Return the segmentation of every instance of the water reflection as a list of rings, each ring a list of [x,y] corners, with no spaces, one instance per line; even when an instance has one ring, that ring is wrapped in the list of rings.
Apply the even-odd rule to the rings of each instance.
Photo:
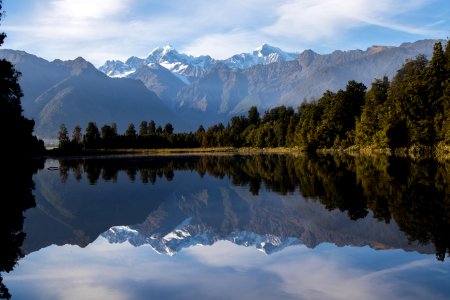
[[[25,238],[25,234],[23,231],[24,211],[35,206],[35,200],[32,191],[34,187],[32,176],[37,170],[43,166],[43,162],[34,160],[12,162],[3,160],[1,163],[2,167],[2,175],[0,179],[1,189],[3,195],[0,204],[0,239],[1,243],[0,252],[0,272],[8,272],[13,270],[19,259],[23,257],[23,253],[20,248]],[[0,274],[0,298],[7,299],[11,297],[8,288],[4,285],[2,275]]]
[[[85,246],[102,233],[117,225],[132,225],[125,231],[118,227],[109,231],[111,241],[133,240],[137,244],[152,242],[156,250],[171,253],[196,243],[200,237],[206,239],[201,243],[210,244],[218,240],[239,240],[238,234],[258,234],[256,238],[269,247],[282,247],[291,238],[297,238],[311,248],[326,241],[339,245],[369,245],[374,248],[399,248],[424,252],[431,251],[426,245],[432,243],[438,260],[443,260],[450,247],[450,165],[427,160],[423,161],[377,157],[323,156],[314,157],[279,155],[256,156],[205,156],[102,159],[63,160],[59,162],[60,183],[55,182],[56,177],[43,174],[40,178],[42,197],[48,205],[47,214],[52,211],[52,218],[65,225],[58,236],[26,242],[27,252],[55,243],[61,245],[69,243]],[[28,228],[38,232],[49,232],[42,229],[44,221],[40,220]],[[271,235],[279,239],[275,244],[267,242]],[[191,240],[183,239],[181,235],[189,236]],[[397,234],[398,226],[404,234]],[[83,185],[84,180],[93,186]]]
[[[0,251],[11,251],[12,260],[1,270],[10,271],[22,254],[26,254],[15,271],[5,275],[5,281],[16,299],[69,299],[73,298],[146,299],[150,297],[161,299],[237,298],[242,299],[336,299],[365,298],[446,299],[450,293],[448,265],[435,260],[433,253],[442,261],[449,252],[449,183],[449,164],[439,164],[433,161],[415,161],[378,157],[319,156],[315,157],[280,155],[250,156],[120,157],[114,159],[98,158],[47,160],[45,167],[33,177],[36,187],[33,197],[31,176],[33,170],[20,169],[8,170],[4,190],[16,193],[18,206],[1,212],[16,217],[17,222],[9,223],[3,240],[11,239],[11,246]],[[25,210],[35,204],[37,208]]]
[[[173,257],[159,255],[145,246],[135,248],[128,243],[111,245],[102,237],[83,249],[68,245],[60,247],[51,246],[29,255],[14,274],[7,279],[16,299],[216,299],[394,299],[447,299],[450,294],[449,277],[449,266],[438,262],[432,257],[422,257],[416,253],[405,253],[399,250],[389,251],[375,251],[367,247],[349,247],[337,248],[329,244],[322,244],[313,250],[302,246],[290,247],[269,256],[249,248],[238,246],[226,241],[220,241],[209,247],[195,246],[185,249]]]

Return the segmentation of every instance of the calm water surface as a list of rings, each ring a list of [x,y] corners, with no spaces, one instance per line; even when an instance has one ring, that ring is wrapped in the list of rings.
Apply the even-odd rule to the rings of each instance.
[[[450,242],[450,165],[429,161],[414,161],[382,158],[359,158],[322,156],[313,158],[278,155],[262,156],[129,157],[86,159],[47,160],[30,169],[5,168],[8,175],[3,181],[5,190],[19,195],[7,198],[20,206],[8,205],[1,215],[16,216],[14,221],[1,223],[10,234],[2,232],[4,258],[1,263],[3,272],[3,285],[15,299],[450,299],[450,264],[448,258]]]

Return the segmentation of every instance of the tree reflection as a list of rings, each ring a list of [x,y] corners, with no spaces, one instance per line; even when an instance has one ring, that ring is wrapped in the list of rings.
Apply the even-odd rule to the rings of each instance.
[[[93,185],[101,176],[104,181],[117,180],[119,171],[125,173],[132,182],[138,178],[144,184],[154,184],[159,180],[172,181],[176,175],[176,171],[187,170],[197,173],[201,176],[207,175],[219,178],[228,177],[233,185],[246,186],[253,195],[257,195],[261,187],[280,194],[291,194],[299,192],[303,197],[322,203],[328,210],[339,210],[347,213],[351,221],[367,217],[370,212],[375,219],[389,223],[393,218],[411,242],[416,241],[423,244],[434,243],[438,260],[444,260],[446,254],[450,253],[450,164],[427,160],[415,161],[407,159],[380,156],[372,157],[360,157],[321,155],[312,157],[284,155],[259,155],[237,156],[194,156],[154,157],[127,159],[101,159],[61,160],[61,178],[65,179],[70,168],[78,181],[81,177],[79,171],[83,169],[89,182]]]
[[[0,248],[0,272],[8,272],[13,270],[17,262],[23,255],[21,248],[26,235],[23,231],[24,215],[24,211],[36,205],[32,191],[34,187],[32,176],[38,169],[43,167],[42,161],[24,161],[14,164],[4,161],[2,163],[2,170],[1,183],[3,196],[0,205],[0,238],[2,246]],[[0,273],[0,298],[5,299],[12,298],[7,288],[3,283],[3,279]]]

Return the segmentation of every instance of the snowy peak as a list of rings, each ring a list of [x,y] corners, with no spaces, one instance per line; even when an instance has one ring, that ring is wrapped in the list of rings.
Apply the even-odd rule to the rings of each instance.
[[[280,59],[277,61],[288,61],[293,60],[295,59],[297,55],[292,53],[289,53],[285,52],[279,48],[265,44],[264,44],[253,51],[253,55],[255,55],[259,57],[268,59],[269,58],[274,58],[276,57]],[[271,61],[274,62],[276,61]]]
[[[107,60],[104,65],[99,68],[100,72],[101,71],[110,77],[116,78],[125,77],[130,74],[137,70],[133,68],[128,64],[118,60]]]
[[[216,61],[209,56],[200,56],[196,57],[180,53],[168,44],[167,46],[154,48],[146,58],[139,58],[135,56],[130,57],[125,63],[117,60],[109,61],[99,68],[99,70],[111,77],[126,77],[144,66],[147,66],[154,69],[161,66],[170,71],[185,83],[188,83],[192,80],[203,76],[207,71],[213,67]]]
[[[196,57],[180,53],[171,46],[167,44],[167,46],[154,49],[149,55],[146,59],[146,63],[157,63],[163,66],[172,71],[179,73],[186,73],[185,70],[193,67],[208,68],[212,66],[216,61],[209,56],[200,56]],[[191,74],[187,74],[188,76]]]
[[[260,64],[264,65],[272,63],[287,61],[291,61],[296,59],[298,55],[293,53],[289,53],[284,51],[279,48],[265,44],[255,49],[252,53],[243,53],[235,55],[223,61],[225,65],[231,68],[243,69],[248,68]]]
[[[180,58],[180,54],[170,45],[166,45],[166,46],[153,49],[146,59],[146,63],[153,62],[159,62],[167,60],[176,60]]]
[[[295,60],[298,55],[293,53],[286,52],[276,47],[264,44],[252,52],[238,54],[224,60],[217,60],[208,55],[194,56],[180,53],[170,45],[162,47],[154,48],[146,58],[131,57],[125,62],[114,60],[107,61],[99,70],[111,77],[126,77],[140,68],[145,65],[153,68],[157,64],[169,70],[186,83],[203,76],[217,64],[223,64],[230,68],[239,69],[249,68],[256,65]]]
[[[171,45],[167,45],[163,47],[158,47],[153,49],[149,55],[150,56],[154,56],[158,55],[163,56],[173,51],[177,52]]]
[[[116,226],[111,228],[106,232],[100,235],[111,243],[123,243],[127,242],[136,247],[146,245],[150,245],[151,248],[158,253],[172,256],[185,248],[197,245],[212,245],[218,241],[228,241],[240,246],[249,247],[254,247],[258,250],[267,254],[278,252],[289,246],[299,245],[301,240],[291,237],[280,237],[270,234],[260,234],[244,231],[236,232],[232,232],[226,235],[222,235],[209,229],[203,224],[195,222],[192,218],[188,218],[169,232],[154,232],[149,236],[144,235],[134,228],[127,226]]]

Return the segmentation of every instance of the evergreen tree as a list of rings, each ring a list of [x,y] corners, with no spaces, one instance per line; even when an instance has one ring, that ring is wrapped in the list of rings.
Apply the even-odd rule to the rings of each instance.
[[[430,114],[434,116],[434,131],[437,139],[431,142],[437,142],[438,139],[442,139],[445,134],[442,130],[444,115],[444,109],[445,111],[443,100],[446,100],[443,98],[445,87],[445,82],[449,77],[449,69],[447,69],[448,63],[441,43],[437,42],[434,46],[433,56],[430,61],[425,72],[427,89],[427,96],[430,107]]]
[[[139,131],[139,136],[143,136],[147,135],[149,130],[148,125],[146,121],[142,121],[140,124]]]
[[[260,116],[256,106],[253,106],[249,109],[248,114],[248,121],[250,125],[258,125],[260,121]]]
[[[85,134],[83,138],[84,145],[86,149],[94,149],[99,147],[100,145],[101,138],[100,137],[100,133],[97,126],[95,122],[89,122],[87,126]]]
[[[203,138],[205,134],[205,130],[203,126],[201,125],[200,125],[195,134],[195,137],[196,141],[200,147],[202,144]]]
[[[125,131],[125,136],[129,138],[136,138],[137,135],[136,134],[135,125],[132,123],[130,123],[127,128],[126,133]]]
[[[442,108],[442,115],[437,115],[435,123],[437,127],[438,134],[441,140],[448,145],[450,145],[450,43],[448,39],[447,41],[446,48],[444,52],[445,70],[445,75],[442,82],[441,81],[442,87],[442,95],[439,101]],[[441,124],[439,129],[439,123]]]
[[[169,135],[172,135],[174,130],[174,129],[171,123],[167,123],[164,127],[164,132]]]
[[[295,144],[305,149],[309,152],[315,151],[319,146],[319,142],[317,138],[317,128],[321,122],[324,108],[323,103],[328,100],[325,100],[334,96],[334,94],[328,91],[327,91],[321,99],[321,102],[304,103],[300,106],[299,110],[300,114],[300,118],[297,124],[294,138]]]
[[[110,148],[114,143],[117,136],[112,126],[107,125],[103,125],[101,129],[101,135],[103,147]]]
[[[61,123],[60,128],[58,135],[58,139],[59,143],[58,147],[61,149],[65,149],[69,145],[70,139],[69,141],[68,131],[65,125]]]
[[[448,145],[450,145],[450,79],[447,79],[445,83],[444,84],[445,87],[443,95],[441,100],[444,108],[444,114],[442,124],[441,133],[441,137],[444,142]]]
[[[299,121],[299,114],[295,113],[290,117],[289,122],[287,129],[286,136],[286,146],[288,147],[292,147],[296,145],[295,138],[295,133],[297,125]]]
[[[391,148],[397,148],[419,143],[424,144],[430,144],[434,137],[434,118],[430,112],[430,107],[427,94],[427,87],[424,78],[424,72],[428,63],[427,59],[423,55],[419,55],[416,59],[407,61],[402,68],[398,70],[396,75],[393,79],[391,86],[388,93],[388,98],[386,104],[386,113],[383,119],[383,129],[381,135],[386,144]]]
[[[73,130],[72,133],[72,143],[77,144],[81,144],[82,140],[82,130],[80,126],[78,125],[76,125]]]
[[[381,146],[381,139],[378,134],[382,129],[382,119],[385,114],[384,110],[390,84],[389,79],[385,76],[382,80],[376,79],[372,84],[371,88],[365,96],[365,103],[362,109],[361,117],[356,125],[355,143],[361,145],[371,145],[375,144]]]
[[[151,134],[155,134],[156,132],[156,125],[154,121],[153,120],[149,120],[151,121],[148,124],[148,133]]]
[[[111,125],[111,127],[113,135],[117,137],[118,135],[117,125],[114,121]]]

